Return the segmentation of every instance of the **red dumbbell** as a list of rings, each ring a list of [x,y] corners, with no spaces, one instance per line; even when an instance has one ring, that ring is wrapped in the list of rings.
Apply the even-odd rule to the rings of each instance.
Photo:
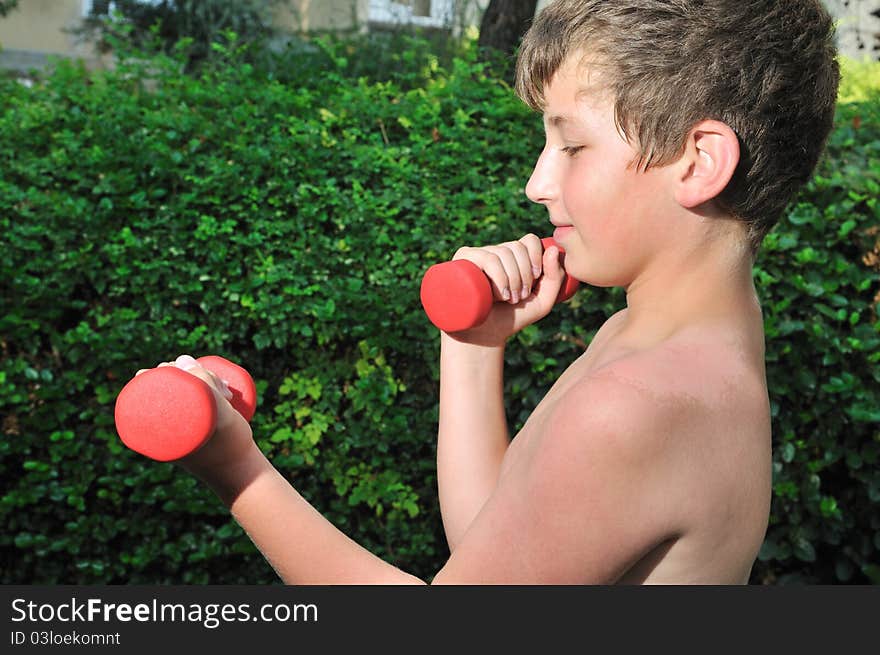
[[[487,317],[494,301],[490,281],[478,266],[467,260],[456,260],[433,265],[426,272],[421,283],[420,296],[423,307],[430,321],[441,330],[449,333],[473,328],[483,323]],[[566,274],[556,302],[562,302],[569,299],[577,291],[580,282]],[[545,250],[551,246],[557,246],[564,255],[564,250],[550,237],[542,238],[542,243]]]
[[[217,418],[217,407],[213,392],[204,381],[185,371],[173,366],[166,366],[145,371],[128,382],[117,397],[115,408],[115,422],[118,434],[125,445],[137,452],[155,460],[164,462],[178,459],[198,450],[213,434]],[[205,356],[197,359],[199,364],[227,382],[232,395],[231,404],[249,422],[256,408],[256,388],[250,374],[243,368],[219,356]]]

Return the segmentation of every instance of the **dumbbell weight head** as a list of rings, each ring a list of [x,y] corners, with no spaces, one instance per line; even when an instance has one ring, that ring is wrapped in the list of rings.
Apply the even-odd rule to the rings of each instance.
[[[426,272],[421,283],[420,298],[424,309],[430,321],[441,330],[448,332],[457,332],[482,324],[487,318],[492,306],[493,300],[490,282],[481,269],[469,260],[455,260],[433,265]]]
[[[221,379],[226,381],[232,394],[231,404],[248,422],[252,418],[256,408],[256,387],[249,373],[242,367],[222,357],[214,355],[209,355],[198,358],[197,362]]]
[[[437,327],[446,332],[455,332],[472,328],[482,324],[490,312],[493,302],[493,297],[489,280],[479,267],[467,260],[454,260],[433,265],[426,272],[421,283],[420,298],[424,309],[430,321]],[[569,299],[579,288],[579,281],[566,274],[556,302],[562,302]],[[558,247],[564,258],[564,251],[551,237],[544,237],[541,244],[546,249],[554,245]]]
[[[127,447],[154,460],[165,462],[182,458],[201,448],[213,434],[217,418],[217,407],[214,394],[207,384],[192,374],[172,366],[145,371],[128,382],[117,397],[115,408],[115,423],[120,438]],[[252,418],[256,405],[256,390],[252,379],[246,370],[220,357],[206,356],[197,360],[201,365],[227,381],[233,396],[230,404],[248,420]]]

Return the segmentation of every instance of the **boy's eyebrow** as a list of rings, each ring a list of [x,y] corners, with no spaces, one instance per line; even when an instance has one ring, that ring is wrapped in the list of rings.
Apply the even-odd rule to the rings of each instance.
[[[563,114],[553,114],[555,115],[545,116],[546,123],[555,127],[561,126],[567,123],[572,124],[580,124],[581,122],[577,117]]]
[[[545,117],[546,122],[554,127],[558,127],[566,123],[572,123],[579,124],[582,122],[578,117],[565,114],[553,114]],[[597,84],[581,86],[577,91],[576,96],[577,100],[582,100],[586,97],[597,97],[602,90]]]

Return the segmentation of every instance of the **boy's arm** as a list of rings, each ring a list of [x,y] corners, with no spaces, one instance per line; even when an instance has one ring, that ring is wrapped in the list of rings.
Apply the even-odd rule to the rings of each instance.
[[[515,242],[484,248],[461,248],[455,259],[467,259],[478,266],[489,278],[496,302],[485,322],[477,328],[459,333],[441,335],[440,400],[437,459],[440,509],[449,548],[453,551],[469,526],[495,488],[504,456],[510,441],[503,400],[503,359],[506,340],[524,327],[540,319],[552,309],[564,275],[555,246],[544,251],[539,238],[530,234]]]
[[[307,502],[268,461],[255,445],[254,452],[242,465],[237,480],[227,479],[215,492],[225,500],[232,514],[284,582],[290,584],[425,584],[420,580],[380,559],[343,534]]]
[[[503,404],[503,365],[504,347],[485,346],[461,342],[444,333],[441,338],[440,404],[437,455],[439,500],[444,528],[450,550],[454,550],[458,542],[495,487],[503,458],[510,440]]]
[[[530,456],[518,459],[503,475],[433,584],[556,584],[613,582],[635,561],[678,530],[670,511],[692,494],[678,479],[681,458],[675,456],[676,419],[682,412],[659,404],[649,393],[613,379],[589,380],[557,401],[550,412],[528,435]],[[178,463],[204,480],[230,509],[236,519],[286,584],[418,584],[423,582],[376,557],[336,529],[283,479],[254,444],[249,425],[213,387],[220,407],[216,434],[203,448]],[[215,385],[210,374],[199,367],[189,371]]]
[[[694,495],[693,483],[685,469],[689,457],[681,439],[687,413],[648,390],[627,382],[611,369],[605,376],[586,379],[549,404],[544,414],[517,438],[528,439],[528,456],[518,457],[506,467],[495,488],[443,568],[435,576],[431,584],[612,584],[655,548],[685,533],[680,510]]]
[[[290,584],[424,584],[421,580],[385,562],[357,544],[334,526],[305,500],[270,463],[253,440],[250,425],[220,394],[215,376],[201,366],[194,366],[187,371],[207,382],[214,392],[218,408],[218,420],[216,432],[200,450],[176,462],[181,466],[204,481],[230,510],[234,517],[284,582]]]

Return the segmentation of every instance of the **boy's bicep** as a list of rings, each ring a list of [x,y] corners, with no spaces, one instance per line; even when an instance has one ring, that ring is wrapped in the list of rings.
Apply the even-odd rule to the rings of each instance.
[[[444,567],[435,576],[433,584],[606,584],[614,582],[631,566],[674,532],[667,509],[670,498],[663,493],[668,477],[651,444],[649,416],[640,416],[637,409],[621,421],[609,422],[607,411],[590,414],[583,405],[569,404],[548,421],[534,448],[508,469]],[[618,400],[612,404],[623,409]]]

